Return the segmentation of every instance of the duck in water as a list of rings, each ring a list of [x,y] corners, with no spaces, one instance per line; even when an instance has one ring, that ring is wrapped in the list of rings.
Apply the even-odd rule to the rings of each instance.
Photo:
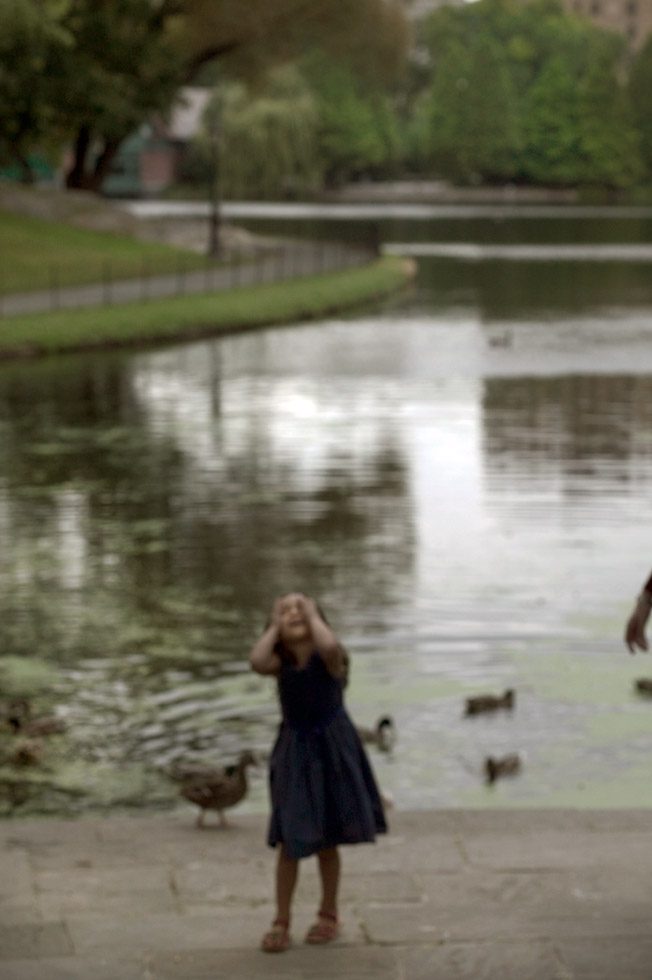
[[[520,753],[513,753],[500,757],[489,756],[485,759],[484,766],[486,780],[488,784],[493,784],[498,778],[515,775],[521,770],[523,758]]]
[[[363,743],[373,745],[383,752],[389,753],[393,750],[396,740],[396,730],[394,722],[391,716],[386,715],[379,718],[374,728],[368,728],[356,726],[357,731],[360,738]]]
[[[511,689],[506,689],[502,696],[488,695],[480,695],[472,697],[466,699],[465,706],[465,715],[468,716],[483,713],[492,712],[500,709],[511,710],[515,707],[515,692]]]

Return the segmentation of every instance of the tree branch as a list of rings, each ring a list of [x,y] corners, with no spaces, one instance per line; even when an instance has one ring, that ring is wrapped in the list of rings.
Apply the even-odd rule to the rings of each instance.
[[[210,46],[196,54],[190,61],[185,74],[184,83],[189,84],[205,64],[230,54],[249,43],[256,36],[266,36],[277,31],[287,23],[296,24],[297,19],[308,20],[315,10],[315,0],[297,0],[273,16],[257,21],[257,27],[248,34],[217,45]]]
[[[223,57],[235,51],[247,42],[248,38],[243,38],[227,42],[224,44],[209,47],[200,52],[190,60],[184,74],[184,84],[189,84],[196,76],[199,70],[206,64],[221,57]]]

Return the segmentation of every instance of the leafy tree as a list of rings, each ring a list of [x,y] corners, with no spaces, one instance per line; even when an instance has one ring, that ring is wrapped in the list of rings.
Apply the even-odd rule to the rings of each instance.
[[[0,161],[16,163],[26,183],[31,181],[32,176],[28,157],[33,145],[45,143],[56,131],[56,111],[49,94],[49,82],[43,73],[52,51],[62,53],[70,51],[71,38],[62,25],[68,7],[67,0],[46,0],[38,5],[31,0],[2,0],[0,7],[0,154]]]
[[[652,177],[652,34],[638,54],[631,67],[628,88],[633,117],[639,136],[642,159],[648,176]]]
[[[557,0],[538,0],[525,4],[504,0],[482,0],[473,4],[438,11],[427,22],[423,39],[432,60],[434,75],[430,91],[418,104],[415,125],[421,157],[445,174],[459,180],[504,178],[566,184],[601,184],[613,187],[627,186],[640,177],[641,165],[636,135],[622,82],[623,46],[618,36],[595,27],[586,20],[566,14]],[[647,104],[646,78],[641,84],[639,104]]]
[[[568,15],[559,0],[531,0],[527,4],[515,0],[480,0],[480,2],[439,10],[426,21],[423,33],[423,42],[436,60],[454,39],[466,46],[468,39],[483,36],[492,37],[507,56],[517,93],[523,93],[537,76],[549,58],[562,51],[573,52],[580,60],[586,43],[586,32],[594,29],[587,21]]]
[[[524,9],[524,22],[533,45],[529,67],[530,77],[522,76],[520,89],[524,94],[521,104],[522,123],[525,139],[522,167],[526,178],[550,183],[577,184],[600,184],[616,188],[631,185],[641,174],[639,147],[626,92],[622,84],[624,45],[619,35],[598,28],[581,18],[566,15],[556,4],[541,0],[548,15],[531,20],[532,11]]]
[[[57,23],[69,43],[67,49],[53,39],[40,57],[38,36],[27,46],[35,51],[35,58],[28,52],[28,67],[12,72],[10,64],[7,88],[44,82],[38,90],[40,105],[33,119],[57,118],[49,124],[50,131],[68,133],[74,143],[74,162],[67,176],[68,186],[98,189],[122,140],[153,111],[167,111],[180,87],[194,80],[204,67],[219,60],[224,74],[232,77],[258,75],[270,66],[293,58],[317,42],[341,59],[359,63],[363,73],[395,67],[406,39],[399,0],[289,0],[149,0],[63,0]],[[47,0],[2,0],[23,6],[37,15]],[[25,127],[25,143],[40,140],[42,130],[31,124]]]
[[[535,182],[569,185],[577,183],[581,176],[580,159],[579,104],[576,73],[561,54],[556,54],[545,63],[539,75],[529,89],[524,100],[522,164],[524,175]]]
[[[310,58],[305,70],[315,101],[319,121],[317,138],[327,184],[333,185],[362,176],[382,176],[391,172],[399,153],[398,121],[389,97],[379,84],[365,83],[348,65],[333,62],[322,52]]]
[[[520,143],[511,80],[504,55],[495,41],[488,36],[480,35],[463,45],[456,39],[451,42],[436,66],[428,113],[429,129],[426,135],[429,155],[435,168],[442,174],[464,182],[510,178],[514,175]]]
[[[74,52],[53,57],[51,63],[53,90],[61,109],[61,122],[74,136],[74,163],[66,176],[69,187],[99,188],[122,141],[151,113],[171,103],[178,89],[183,63],[172,31],[166,31],[160,8],[146,0],[71,0],[69,12],[64,22],[74,40]]]
[[[631,186],[642,177],[643,170],[638,137],[624,90],[617,74],[620,40],[615,35],[598,37],[578,86],[580,155],[583,167],[581,182],[599,184],[614,188]]]

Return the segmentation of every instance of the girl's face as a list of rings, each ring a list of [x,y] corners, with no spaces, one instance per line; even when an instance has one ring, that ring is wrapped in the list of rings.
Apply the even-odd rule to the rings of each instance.
[[[291,593],[282,597],[280,601],[280,639],[288,645],[299,643],[308,640],[311,635],[309,624],[304,609],[303,596],[299,593]]]

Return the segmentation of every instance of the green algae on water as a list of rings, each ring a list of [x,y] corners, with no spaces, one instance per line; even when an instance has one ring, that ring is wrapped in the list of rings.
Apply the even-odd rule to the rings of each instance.
[[[0,689],[5,696],[14,697],[34,697],[51,689],[58,679],[58,673],[51,665],[39,659],[19,656],[5,656],[0,659]]]

